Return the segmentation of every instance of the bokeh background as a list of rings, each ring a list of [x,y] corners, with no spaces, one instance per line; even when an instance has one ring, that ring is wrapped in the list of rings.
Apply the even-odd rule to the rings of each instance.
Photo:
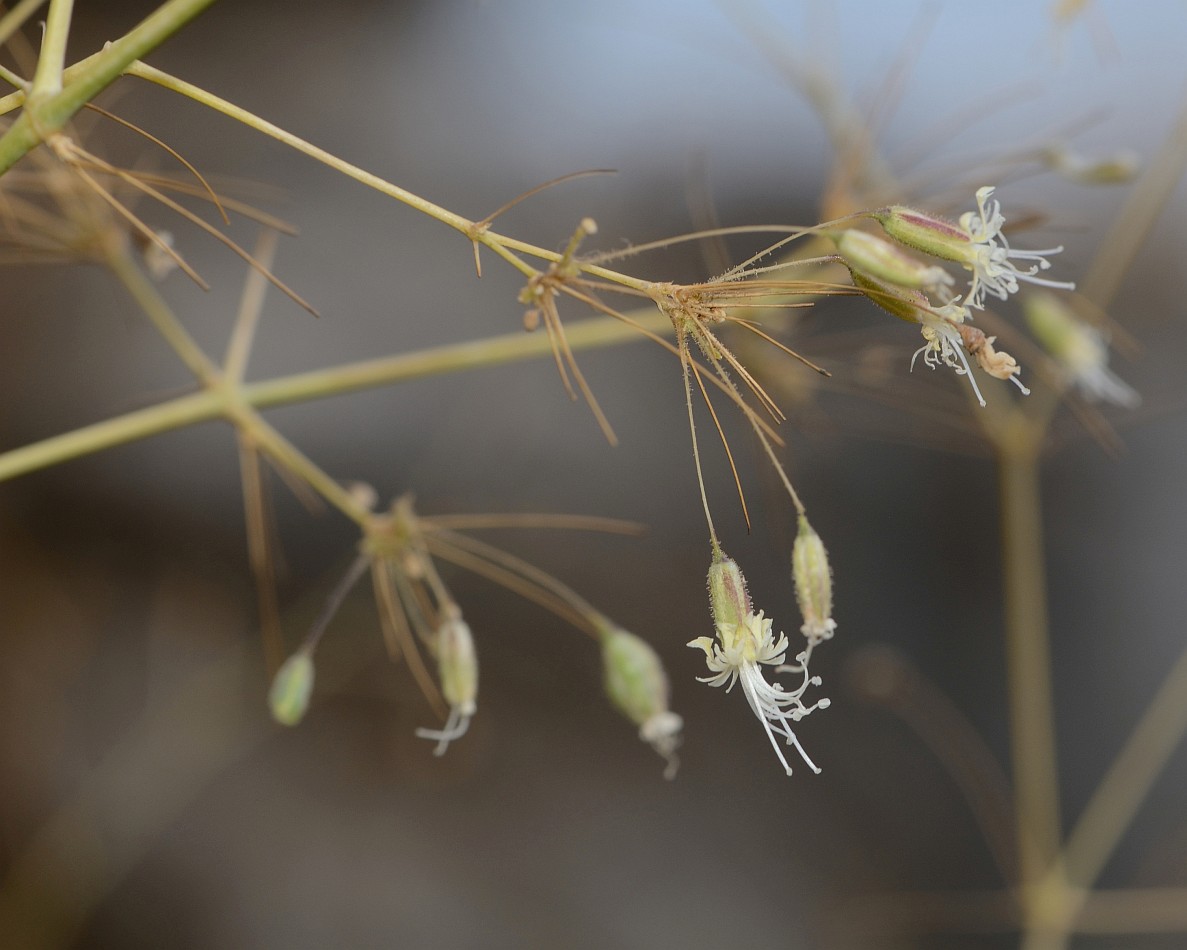
[[[1007,947],[1018,939],[959,897],[939,904],[958,932],[918,933],[895,892],[992,892],[1003,879],[949,770],[910,722],[940,723],[959,759],[965,719],[1002,763],[1008,755],[994,468],[952,374],[906,373],[918,336],[860,302],[828,301],[800,326],[796,344],[835,373],[835,392],[779,359],[764,363],[772,388],[792,409],[786,458],[835,565],[839,635],[814,658],[833,708],[804,722],[799,735],[824,773],[785,777],[742,699],[695,683],[704,666],[684,642],[710,631],[703,581],[708,559],[675,360],[646,341],[579,357],[622,442],[610,449],[584,406],[569,403],[547,359],[274,410],[268,417],[332,475],[370,482],[384,499],[413,491],[422,513],[566,511],[636,519],[650,528],[643,538],[505,531],[489,539],[549,569],[657,647],[687,730],[676,781],[602,697],[597,649],[558,620],[476,578],[450,573],[482,657],[480,706],[470,734],[441,760],[412,731],[432,719],[406,670],[386,663],[373,604],[360,586],[319,650],[319,687],[307,720],[293,731],[270,725],[232,430],[209,423],[0,484],[0,866],[9,872],[1,899],[35,925],[0,946],[116,948],[533,947]],[[282,2],[243,0],[218,4],[149,60],[459,213],[479,218],[541,181],[588,167],[619,170],[542,193],[500,219],[502,231],[559,249],[582,215],[598,220],[597,247],[612,248],[701,227],[706,195],[723,224],[813,223],[834,157],[819,119],[763,47],[823,76],[877,118],[879,142],[907,184],[965,209],[974,185],[996,182],[1007,213],[1040,216],[1021,246],[1067,245],[1055,268],[1074,279],[1101,251],[1128,190],[1078,186],[1021,160],[1058,139],[1093,157],[1128,148],[1150,159],[1183,107],[1187,10],[1181,2],[1095,3],[1061,26],[1047,3],[802,3]],[[1125,446],[1112,454],[1064,418],[1043,472],[1064,812],[1074,818],[1183,644],[1184,595],[1184,189],[1179,187],[1130,271],[1112,314],[1142,346],[1114,367],[1146,397],[1137,413],[1108,413]],[[271,295],[248,375],[258,378],[511,331],[520,326],[519,279],[490,256],[478,281],[469,245],[450,230],[167,92],[126,80],[100,101],[165,140],[216,181],[247,192],[302,232],[282,243],[275,270],[322,310],[319,321]],[[13,266],[1,283],[0,450],[18,446],[185,391],[188,376],[102,270]],[[756,601],[789,630],[799,625],[787,569],[793,521],[737,419],[730,427],[756,516],[747,535],[720,451],[705,457],[723,543],[746,570]],[[352,557],[355,534],[335,513],[310,513],[277,481],[273,498],[286,567],[279,585],[286,636],[295,644]],[[1187,885],[1187,756],[1176,756],[1102,879],[1106,887]],[[213,355],[223,352],[245,275],[230,253],[151,208],[214,289],[203,293],[175,274],[164,286],[191,331]],[[79,2],[77,57],[132,26],[152,4]],[[853,687],[873,659],[896,663],[917,689],[898,714]],[[637,262],[642,276],[696,280],[710,273],[700,250],[686,246]],[[165,164],[129,132],[100,127],[103,155]],[[1183,947],[1182,935],[1081,938],[1076,947]],[[1003,791],[987,778],[979,788],[992,804]]]

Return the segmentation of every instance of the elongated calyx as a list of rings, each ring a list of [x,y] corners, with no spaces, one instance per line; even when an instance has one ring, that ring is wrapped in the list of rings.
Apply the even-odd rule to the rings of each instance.
[[[831,572],[826,550],[819,536],[809,523],[806,517],[801,514],[798,520],[798,533],[793,546],[792,561],[792,575],[798,603],[804,620],[801,631],[812,643],[833,637],[836,626],[832,613],[833,606]]]
[[[725,624],[740,625],[753,610],[745,579],[737,563],[731,558],[718,551],[716,551],[708,573],[708,586],[711,610],[715,625]]]
[[[921,291],[935,290],[953,284],[953,279],[941,266],[926,264],[902,250],[899,246],[867,232],[855,229],[846,229],[834,238],[839,253],[852,273],[865,275],[898,287]]]
[[[443,755],[450,743],[464,736],[475,713],[478,682],[478,663],[472,635],[469,627],[460,615],[446,617],[436,632],[433,643],[442,695],[450,709],[445,725],[439,730],[422,728],[415,730],[418,737],[437,741],[434,755]]]
[[[601,635],[605,689],[612,703],[639,728],[639,737],[652,746],[668,762],[664,777],[673,778],[679,763],[674,754],[679,743],[683,719],[669,709],[669,682],[658,655],[646,641],[622,628],[608,626]]]

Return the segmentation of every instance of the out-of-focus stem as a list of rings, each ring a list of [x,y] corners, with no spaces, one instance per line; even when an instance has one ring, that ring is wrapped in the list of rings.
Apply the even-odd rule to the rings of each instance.
[[[1037,432],[1021,418],[995,442],[998,456],[1002,519],[1005,621],[1013,770],[1021,897],[1025,912],[1028,950],[1063,946],[1063,939],[1047,923],[1062,914],[1063,876],[1048,876],[1059,856],[1061,829],[1047,605],[1038,458],[1041,429]],[[1045,881],[1055,887],[1041,887]]]

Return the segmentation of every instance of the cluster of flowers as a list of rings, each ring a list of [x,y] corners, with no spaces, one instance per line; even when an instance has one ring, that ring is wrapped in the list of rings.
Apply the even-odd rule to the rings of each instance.
[[[855,285],[883,309],[908,322],[920,324],[925,343],[912,358],[912,369],[920,354],[931,369],[942,363],[968,378],[980,405],[986,405],[970,369],[968,355],[989,375],[1011,381],[1024,393],[1029,392],[1018,377],[1020,368],[1011,355],[994,349],[995,339],[968,325],[972,309],[984,309],[986,295],[1004,300],[1019,290],[1020,281],[1052,288],[1074,290],[1074,284],[1049,280],[1038,275],[1051,266],[1046,257],[1062,251],[1062,246],[1036,251],[1012,249],[1001,232],[1005,221],[998,202],[991,198],[994,188],[986,186],[976,192],[977,212],[965,212],[956,223],[903,206],[892,206],[869,213],[894,243],[857,229],[847,229],[834,234],[840,257],[850,271]],[[904,246],[962,266],[972,274],[968,293],[962,296],[952,294],[953,277],[940,266],[926,264],[903,250]]]
[[[416,518],[408,498],[397,500],[390,512],[372,515],[359,556],[330,597],[299,649],[286,660],[274,676],[268,699],[274,720],[292,727],[303,719],[311,700],[315,677],[314,652],[340,603],[365,572],[371,571],[376,600],[390,656],[405,658],[426,695],[446,718],[441,728],[418,728],[415,735],[436,742],[434,753],[440,755],[466,734],[478,707],[478,659],[473,634],[435,566],[434,550],[455,559],[462,536]],[[519,590],[533,590],[565,605],[567,618],[580,617],[582,627],[595,635],[601,646],[605,690],[612,703],[639,728],[639,736],[666,760],[665,777],[674,778],[683,720],[669,709],[669,685],[660,658],[648,642],[618,626],[560,582],[517,559],[481,545],[460,561],[482,574],[481,565],[496,566],[498,576],[520,582]],[[420,658],[422,649],[436,660],[436,689]]]
[[[831,573],[824,544],[802,514],[793,551],[791,571],[803,620],[801,631],[807,642],[792,664],[785,663],[790,644],[785,634],[773,635],[773,620],[754,610],[743,574],[735,561],[717,549],[708,574],[710,605],[716,629],[715,637],[701,636],[687,645],[704,651],[711,675],[698,679],[715,687],[724,686],[728,693],[739,681],[751,711],[760,720],[787,775],[793,774],[778,740],[794,748],[813,771],[820,772],[800,744],[792,726],[815,710],[827,708],[831,702],[825,697],[809,705],[802,698],[809,686],[820,686],[820,677],[809,675],[808,666],[814,647],[833,636]],[[788,673],[800,678],[793,689],[765,680],[763,666],[774,667],[774,673]]]

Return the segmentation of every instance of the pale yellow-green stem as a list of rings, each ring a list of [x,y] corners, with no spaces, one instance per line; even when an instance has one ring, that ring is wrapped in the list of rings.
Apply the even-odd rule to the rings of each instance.
[[[259,409],[295,403],[442,374],[493,366],[552,355],[547,335],[519,332],[338,366],[242,385],[238,397],[244,404]],[[224,416],[223,396],[213,391],[203,391],[130,413],[0,454],[0,482],[103,450]],[[613,318],[594,318],[572,324],[565,330],[571,349],[580,350],[622,345],[640,339],[640,328],[654,334],[672,330],[670,320],[655,311],[632,316],[633,325]]]
[[[1013,774],[1018,845],[1020,896],[1023,904],[1028,948],[1062,946],[1051,940],[1054,922],[1061,917],[1066,884],[1058,866],[1061,838],[1061,824],[1044,559],[1038,457],[1045,426],[1033,426],[1019,414],[1011,431],[1001,430],[996,441],[1001,499],[1006,640]]]
[[[51,0],[46,20],[40,53],[26,103],[26,110],[38,111],[47,100],[62,92],[66,50],[74,0]]]
[[[22,0],[18,4],[0,18],[0,45],[5,45],[8,41],[45,2],[45,0]],[[20,82],[14,82],[15,87],[21,88],[25,85]]]
[[[127,65],[126,74],[153,82],[240,122],[324,164],[338,172],[411,207],[459,231],[475,242],[485,245],[502,256],[524,273],[530,275],[534,271],[508,253],[515,250],[540,259],[556,262],[562,259],[562,254],[494,232],[463,216],[459,215],[350,163],[250,112],[196,86],[144,63],[137,62]],[[651,289],[651,283],[600,266],[574,261],[574,269],[646,293]]]
[[[32,149],[41,144],[49,135],[61,130],[78,111],[119,76],[128,65],[152,50],[213,2],[213,0],[169,0],[126,34],[86,60],[65,71],[61,91],[29,105],[0,138],[0,174],[4,173]],[[1,101],[5,105],[24,100],[24,92],[17,92]]]

